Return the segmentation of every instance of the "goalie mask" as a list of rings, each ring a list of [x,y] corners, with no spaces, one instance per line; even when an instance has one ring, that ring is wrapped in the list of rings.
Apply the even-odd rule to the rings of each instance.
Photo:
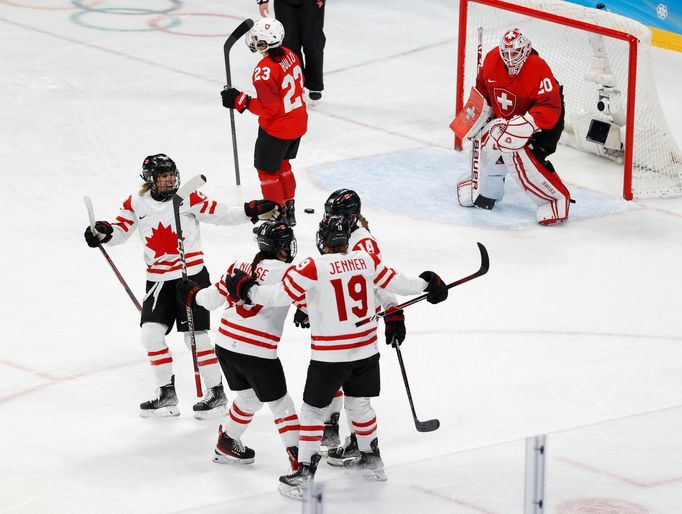
[[[158,201],[166,201],[173,197],[179,188],[180,182],[179,172],[173,160],[165,154],[156,154],[144,158],[141,177],[145,182],[149,186],[152,198]]]
[[[254,53],[258,51],[262,53],[270,49],[281,46],[284,38],[285,32],[284,28],[281,22],[273,18],[263,18],[258,20],[245,36],[245,42],[248,48]]]
[[[518,75],[521,69],[531,52],[531,41],[523,35],[518,28],[513,28],[504,33],[500,42],[499,47],[500,55],[507,68],[509,75]]]
[[[257,228],[256,237],[260,251],[268,253],[277,257],[282,250],[286,255],[286,262],[291,263],[295,257],[297,252],[297,243],[292,229],[289,225],[279,222],[265,222]]]

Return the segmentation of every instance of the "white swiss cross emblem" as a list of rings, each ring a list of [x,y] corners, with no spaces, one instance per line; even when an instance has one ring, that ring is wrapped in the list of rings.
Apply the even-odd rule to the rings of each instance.
[[[494,95],[495,99],[499,106],[502,113],[506,115],[513,113],[516,105],[516,95],[504,89],[498,88],[494,88]]]
[[[466,110],[466,114],[465,118],[468,122],[469,121],[475,118],[477,113],[476,114],[476,110],[474,107],[470,107]]]
[[[509,30],[504,36],[505,39],[507,43],[511,43],[517,37],[518,33],[518,32],[514,30]]]

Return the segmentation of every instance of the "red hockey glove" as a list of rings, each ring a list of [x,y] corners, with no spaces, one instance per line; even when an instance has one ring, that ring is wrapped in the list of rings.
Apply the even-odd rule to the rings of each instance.
[[[97,221],[95,224],[95,229],[100,235],[94,235],[89,225],[85,230],[84,237],[89,247],[94,248],[101,244],[107,243],[112,238],[113,232],[113,228],[109,222],[105,221]]]
[[[251,218],[252,223],[255,223],[259,220],[275,221],[280,215],[281,208],[276,202],[269,200],[253,200],[244,204],[244,210],[246,215]]]
[[[448,291],[447,286],[437,274],[431,271],[426,271],[419,275],[419,277],[428,282],[428,283],[424,291],[430,294],[426,298],[429,303],[436,304],[446,300],[448,296]]]
[[[199,285],[193,281],[189,280],[179,280],[176,285],[176,296],[178,303],[184,307],[187,306],[192,308],[196,306],[196,293],[201,289]]]
[[[534,132],[538,130],[533,118],[528,112],[524,116],[514,115],[507,123],[502,133],[498,136],[493,135],[501,152],[512,152],[517,151],[524,147]]]
[[[248,107],[251,100],[250,96],[234,88],[230,88],[221,90],[222,103],[224,107],[237,110],[238,112],[243,113]]]
[[[405,320],[403,310],[398,310],[389,314],[384,317],[385,327],[385,333],[386,343],[395,346],[397,343],[398,347],[404,340],[406,335]]]
[[[225,280],[229,295],[237,300],[241,300],[248,304],[251,304],[248,294],[251,288],[255,285],[257,285],[257,280],[252,276],[239,269],[236,269],[233,275],[227,275]]]

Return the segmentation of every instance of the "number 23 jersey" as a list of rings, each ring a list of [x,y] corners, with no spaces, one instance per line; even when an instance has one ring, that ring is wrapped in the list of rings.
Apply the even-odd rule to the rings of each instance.
[[[308,116],[304,96],[304,79],[301,64],[296,54],[287,48],[283,47],[284,55],[279,63],[267,55],[260,61],[254,70],[252,79],[257,95],[250,103],[248,109],[253,113],[259,116],[259,125],[267,134],[282,139],[290,140],[299,138],[306,133]]]

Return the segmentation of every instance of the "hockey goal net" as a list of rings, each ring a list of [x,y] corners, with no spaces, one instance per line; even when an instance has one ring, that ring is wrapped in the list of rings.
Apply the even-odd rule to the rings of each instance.
[[[605,11],[584,7],[559,0],[516,0],[512,3],[499,0],[460,0],[456,110],[460,111],[470,89],[474,84],[477,71],[479,41],[483,56],[497,46],[504,31],[517,26],[531,41],[535,50],[548,62],[563,90],[566,108],[566,125],[560,142],[624,164],[623,197],[627,199],[677,196],[682,194],[682,155],[666,123],[658,98],[651,66],[651,31],[639,22]]]

